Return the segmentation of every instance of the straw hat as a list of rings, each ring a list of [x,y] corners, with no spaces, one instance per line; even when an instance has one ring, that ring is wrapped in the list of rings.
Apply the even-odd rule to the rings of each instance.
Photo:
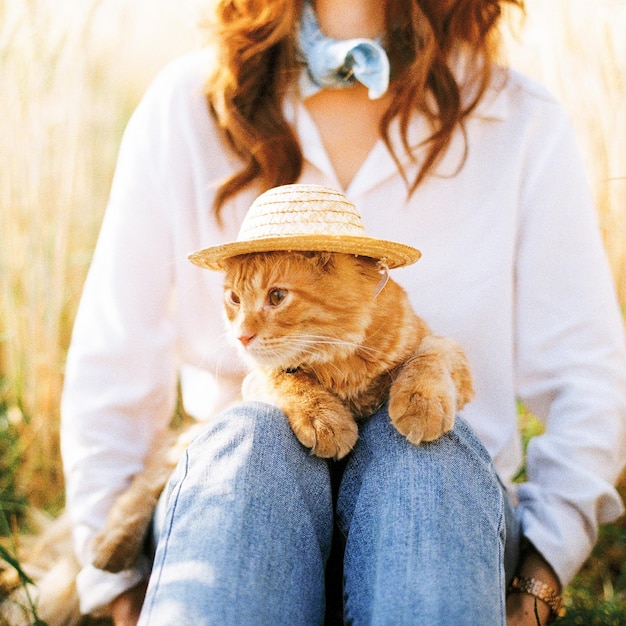
[[[404,244],[376,239],[367,237],[361,218],[354,205],[340,192],[331,188],[308,184],[293,184],[273,188],[260,195],[252,204],[243,221],[236,241],[202,249],[189,255],[190,261],[201,267],[219,271],[223,269],[222,262],[231,257],[248,253],[278,251],[320,251],[344,253],[374,258],[382,262],[390,269],[414,263],[421,257],[419,250]]]

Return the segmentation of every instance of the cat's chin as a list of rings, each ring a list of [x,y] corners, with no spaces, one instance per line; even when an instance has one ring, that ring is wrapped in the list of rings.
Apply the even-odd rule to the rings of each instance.
[[[240,348],[239,352],[246,364],[251,368],[258,367],[273,369],[293,369],[297,368],[300,362],[298,359],[294,359],[292,355],[286,356],[285,355],[267,354],[260,351],[256,352],[244,348]]]

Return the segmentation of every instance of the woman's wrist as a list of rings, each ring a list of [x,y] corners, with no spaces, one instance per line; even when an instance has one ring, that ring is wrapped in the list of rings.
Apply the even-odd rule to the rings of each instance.
[[[550,614],[547,621],[551,622],[558,617],[560,613],[562,604],[561,597],[558,591],[547,583],[539,579],[532,577],[515,576],[512,581],[508,589],[507,593],[518,593],[528,595],[542,602],[550,608]]]
[[[554,570],[532,544],[527,541],[521,555],[517,574],[507,591],[507,616],[516,615],[527,617],[531,614],[536,625],[538,617],[541,624],[548,624],[559,615],[561,606],[561,583]]]

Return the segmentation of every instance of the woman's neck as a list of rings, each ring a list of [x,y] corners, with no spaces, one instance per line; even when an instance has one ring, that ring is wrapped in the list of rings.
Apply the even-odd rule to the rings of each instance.
[[[372,38],[382,35],[385,29],[384,0],[312,0],[318,18],[318,22],[322,31],[326,36],[337,39],[345,39],[361,37]]]

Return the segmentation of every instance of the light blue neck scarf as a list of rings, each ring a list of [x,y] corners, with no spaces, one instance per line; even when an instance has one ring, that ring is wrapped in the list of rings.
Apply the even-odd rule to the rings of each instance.
[[[384,95],[388,89],[390,69],[388,57],[379,39],[374,40],[363,38],[340,40],[327,37],[321,32],[312,3],[308,0],[304,2],[299,35],[299,47],[306,66],[302,72],[299,86],[302,99],[310,96],[324,88],[342,88],[349,87],[357,81],[368,87],[369,99],[377,99]]]

